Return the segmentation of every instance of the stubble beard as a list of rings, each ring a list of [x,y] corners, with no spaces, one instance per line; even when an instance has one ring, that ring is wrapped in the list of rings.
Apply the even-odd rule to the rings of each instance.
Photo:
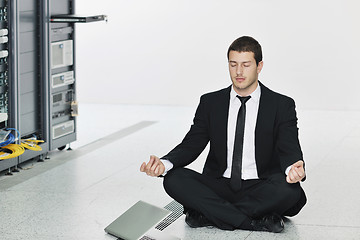
[[[236,89],[238,93],[244,93],[249,95],[253,91],[249,92],[251,88],[251,87],[255,85],[257,81],[256,82],[256,78],[254,79],[249,82],[242,82],[245,84],[242,86],[236,82],[236,79],[233,80],[233,85],[235,89]]]

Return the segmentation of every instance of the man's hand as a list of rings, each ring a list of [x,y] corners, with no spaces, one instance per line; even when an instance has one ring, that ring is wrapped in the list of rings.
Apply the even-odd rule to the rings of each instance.
[[[164,165],[160,160],[161,159],[153,155],[151,155],[148,163],[143,162],[140,168],[140,171],[145,173],[150,176],[155,176],[157,177],[163,174],[165,170],[165,166]]]
[[[286,178],[286,181],[289,183],[296,183],[300,181],[305,177],[304,162],[301,160],[292,165],[288,175]]]

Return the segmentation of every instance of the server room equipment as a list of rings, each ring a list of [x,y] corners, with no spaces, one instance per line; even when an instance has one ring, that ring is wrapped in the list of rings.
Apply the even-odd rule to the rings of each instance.
[[[72,84],[75,82],[74,75],[74,71],[66,71],[68,72],[64,72],[57,74],[55,74],[51,76],[52,81],[52,88],[56,88]]]
[[[78,113],[78,104],[76,100],[76,22],[89,22],[106,20],[106,15],[90,16],[83,16],[75,20],[75,4],[76,0],[18,0],[14,1],[0,0],[0,129],[14,128],[18,131],[14,144],[19,146],[10,146],[6,151],[16,150],[16,154],[5,156],[0,152],[0,170],[16,171],[18,165],[31,159],[43,160],[49,151],[65,148],[66,145],[76,140],[76,117]]]
[[[73,65],[73,57],[74,59],[73,52],[73,40],[65,40],[67,41],[62,41],[51,43],[51,63],[52,69],[58,68],[61,67],[69,66]]]
[[[76,130],[75,129],[74,120],[71,120],[60,124],[58,124],[52,127],[52,139],[56,139],[72,133]]]

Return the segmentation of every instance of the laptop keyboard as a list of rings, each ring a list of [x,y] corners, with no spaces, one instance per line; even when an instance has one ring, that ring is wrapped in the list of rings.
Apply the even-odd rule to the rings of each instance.
[[[182,205],[176,201],[174,199],[173,201],[166,205],[164,208],[171,211],[171,214],[158,224],[155,228],[161,231],[163,230],[178,219],[183,213],[184,210]]]
[[[140,240],[156,240],[156,239],[146,236],[142,236],[144,237],[140,238]]]

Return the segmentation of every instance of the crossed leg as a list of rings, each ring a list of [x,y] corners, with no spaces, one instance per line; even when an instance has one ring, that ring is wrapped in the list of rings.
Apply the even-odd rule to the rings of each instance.
[[[214,178],[207,176],[186,168],[178,168],[170,171],[164,178],[164,187],[166,192],[173,198],[184,206],[185,212],[189,209],[196,210],[202,214],[218,228],[228,230],[239,229],[245,222],[249,222],[253,219],[260,218],[265,215],[274,213],[282,215],[299,201],[301,193],[301,188],[299,184],[287,184],[284,174],[275,174],[264,180],[247,180],[242,182],[242,189],[238,192],[234,192],[230,187],[228,178]]]

